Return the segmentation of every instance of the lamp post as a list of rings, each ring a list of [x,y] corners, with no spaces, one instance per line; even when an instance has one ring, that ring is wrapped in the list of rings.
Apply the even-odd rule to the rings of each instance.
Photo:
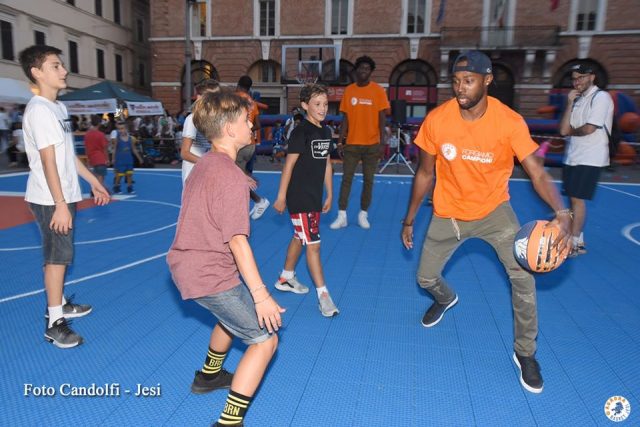
[[[191,38],[191,19],[193,6],[196,0],[186,0],[185,38],[185,100],[184,109],[185,111],[189,110],[191,103],[191,96],[192,98],[191,89],[192,84],[191,81],[191,63],[192,59]]]

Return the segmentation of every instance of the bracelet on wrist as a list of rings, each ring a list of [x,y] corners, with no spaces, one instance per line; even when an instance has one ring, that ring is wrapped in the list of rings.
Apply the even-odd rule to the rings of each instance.
[[[570,208],[569,210],[568,208],[566,209],[562,209],[555,212],[555,215],[558,216],[563,215],[567,215],[572,218],[573,218],[573,213]]]
[[[266,288],[266,285],[262,284],[262,285],[256,287],[252,289],[250,289],[250,293],[252,294],[257,291],[263,288]]]
[[[66,203],[65,199],[64,198],[60,198],[62,199],[54,200],[54,204],[62,203]]]
[[[409,223],[404,220],[401,220],[401,224],[405,227],[411,227],[415,224],[413,222]]]
[[[270,298],[271,298],[271,295],[269,294],[268,293],[267,297],[257,302],[254,302],[254,305],[257,305],[266,301]]]

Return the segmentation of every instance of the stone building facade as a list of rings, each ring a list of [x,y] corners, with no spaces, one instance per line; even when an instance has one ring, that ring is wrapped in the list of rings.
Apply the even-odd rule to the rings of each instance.
[[[242,74],[250,74],[263,103],[269,104],[269,113],[284,113],[296,106],[300,85],[290,73],[282,73],[296,61],[296,48],[289,48],[283,65],[283,45],[328,45],[334,47],[320,51],[323,72],[318,78],[330,87],[332,112],[336,112],[342,88],[353,80],[352,72],[356,57],[367,54],[378,64],[371,78],[389,89],[390,100],[405,100],[407,116],[420,117],[451,96],[448,71],[455,56],[464,49],[480,49],[492,57],[496,84],[491,87],[491,93],[526,116],[535,116],[539,107],[549,104],[551,95],[569,88],[569,67],[581,58],[593,61],[600,85],[610,90],[623,91],[640,104],[640,24],[633,17],[638,10],[637,0],[555,0],[547,1],[499,0],[459,1],[429,0],[213,0],[151,0],[152,95],[174,113],[188,105],[185,95],[185,32],[190,28],[191,80],[193,84],[206,77],[212,77],[232,86]],[[310,55],[306,49],[299,59],[319,61],[319,55]],[[336,55],[340,72],[334,75]],[[191,19],[184,25],[187,13]]]

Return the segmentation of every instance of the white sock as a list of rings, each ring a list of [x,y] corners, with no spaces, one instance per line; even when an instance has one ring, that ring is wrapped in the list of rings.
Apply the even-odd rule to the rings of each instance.
[[[318,298],[320,298],[322,294],[322,293],[327,292],[328,294],[328,290],[326,286],[327,285],[323,286],[318,288],[316,288]]]
[[[58,306],[48,307],[49,319],[48,324],[48,328],[51,328],[53,324],[54,323],[59,319],[63,317],[63,311],[62,304]]]
[[[339,210],[338,213],[338,217],[345,217],[346,219],[346,210]]]
[[[295,276],[295,272],[286,270],[283,269],[280,275],[280,277],[286,280],[290,280],[291,279]]]
[[[65,297],[63,293],[62,298],[62,305],[64,306],[67,302],[66,298]]]
[[[585,233],[581,232],[578,238],[578,244],[584,245],[584,234]]]
[[[360,214],[365,214],[363,215],[368,216],[367,211],[363,210],[362,211],[361,209]]]
[[[580,242],[580,237],[578,236],[572,236],[572,244],[575,248]]]

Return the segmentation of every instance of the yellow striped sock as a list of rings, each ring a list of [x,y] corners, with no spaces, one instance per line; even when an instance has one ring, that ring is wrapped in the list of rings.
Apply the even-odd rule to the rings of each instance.
[[[223,411],[218,419],[218,423],[222,425],[226,425],[230,426],[240,424],[243,420],[249,405],[251,401],[251,397],[244,396],[231,390],[227,398]]]
[[[202,369],[203,374],[210,376],[217,375],[221,371],[223,363],[226,357],[227,353],[219,353],[210,348],[209,348],[207,356]]]

